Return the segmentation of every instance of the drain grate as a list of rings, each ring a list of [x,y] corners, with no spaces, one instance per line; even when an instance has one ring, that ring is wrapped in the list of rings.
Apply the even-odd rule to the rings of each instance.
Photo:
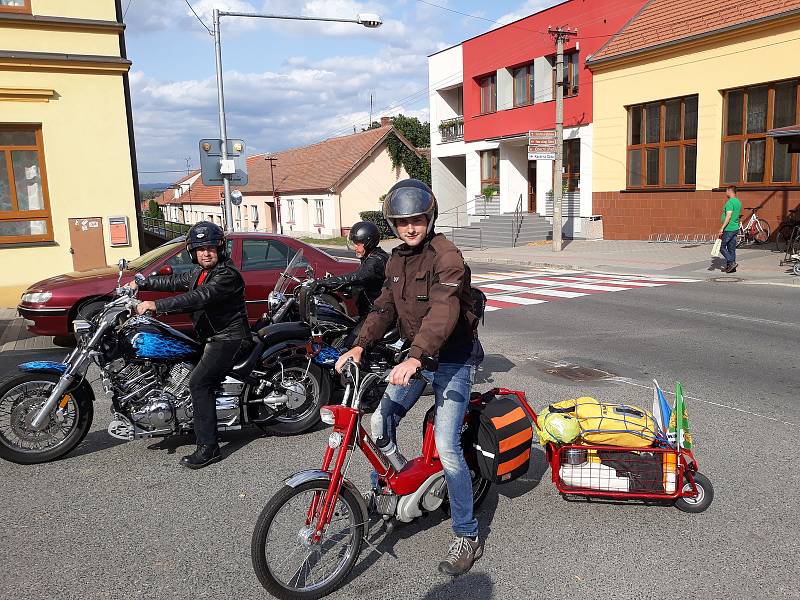
[[[596,381],[608,379],[616,377],[613,373],[601,370],[583,366],[566,364],[551,367],[544,369],[546,373],[572,381],[577,382]]]

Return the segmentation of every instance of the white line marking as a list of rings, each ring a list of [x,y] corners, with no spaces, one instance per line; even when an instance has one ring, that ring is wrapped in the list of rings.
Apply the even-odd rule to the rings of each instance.
[[[611,292],[618,291],[629,290],[633,288],[625,287],[614,287],[592,284],[581,283],[563,282],[558,282],[558,285],[564,287],[601,291]]]
[[[547,302],[548,301],[537,299],[519,297],[508,295],[487,295],[488,300],[496,300],[501,302],[505,302],[517,304],[526,305],[538,304]]]
[[[492,283],[481,286],[482,287],[513,292],[518,292],[527,291],[531,288],[500,283]]]
[[[536,288],[526,288],[527,293],[549,296],[567,298],[573,298],[587,296],[588,294],[577,292],[571,292],[562,290],[545,288],[540,289]]]
[[[704,311],[687,308],[677,308],[676,311],[693,313],[703,315],[723,318],[727,318],[776,325],[787,327],[796,328],[800,327],[800,324],[796,323],[784,322],[772,320],[762,319],[754,317],[717,312],[709,311]]]
[[[626,280],[596,280],[596,283],[603,284],[608,284],[623,285],[637,287],[658,287],[668,285],[666,282],[660,283],[655,283]]]

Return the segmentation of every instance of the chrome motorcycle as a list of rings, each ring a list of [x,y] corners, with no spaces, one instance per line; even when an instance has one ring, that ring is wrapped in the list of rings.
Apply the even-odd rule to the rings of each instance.
[[[99,368],[105,393],[111,397],[113,418],[107,432],[116,439],[129,440],[186,433],[192,429],[192,406],[189,389],[190,374],[202,355],[202,346],[190,337],[148,315],[136,316],[136,290],[118,286],[127,263],[124,259],[119,262],[120,274],[114,298],[90,319],[74,320],[74,330],[79,343],[63,362],[35,361],[19,365],[20,373],[0,383],[0,457],[20,464],[36,464],[60,458],[75,448],[86,436],[92,424],[94,392],[87,378],[87,372],[92,363]],[[286,338],[279,325],[264,327],[254,334],[251,346],[237,361],[215,393],[218,429],[222,431],[238,429],[251,423],[270,433],[293,434],[305,432],[319,421],[319,408],[328,401],[330,393],[329,379],[321,367],[303,353],[280,354],[274,351]]]

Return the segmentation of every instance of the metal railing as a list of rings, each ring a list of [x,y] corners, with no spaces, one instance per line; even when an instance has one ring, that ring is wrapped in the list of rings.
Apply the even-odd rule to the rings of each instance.
[[[174,222],[143,215],[141,216],[143,229],[147,232],[167,240],[173,239],[187,233],[191,226],[183,223]]]
[[[513,215],[512,222],[512,230],[511,235],[512,247],[516,247],[520,234],[523,217],[522,208],[523,196],[521,193]]]
[[[463,116],[458,116],[460,117],[442,120],[439,125],[439,129],[442,143],[463,140],[464,134],[464,121]]]
[[[441,221],[442,217],[455,216],[456,222],[455,226],[448,225],[448,227],[461,227],[460,223],[461,213],[460,209],[465,208],[465,213],[467,220],[469,224],[469,217],[482,216],[490,216],[493,214],[499,214],[499,209],[496,213],[489,210],[490,202],[496,202],[487,200],[484,196],[480,195],[472,199],[443,211],[439,213],[438,220]],[[469,212],[470,207],[473,207],[473,213]],[[496,201],[499,207],[499,199]]]

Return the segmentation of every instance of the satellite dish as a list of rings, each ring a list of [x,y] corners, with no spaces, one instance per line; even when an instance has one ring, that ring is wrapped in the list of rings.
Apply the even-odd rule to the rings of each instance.
[[[238,206],[242,203],[243,197],[242,193],[238,190],[233,190],[231,193],[231,202],[234,206]]]

